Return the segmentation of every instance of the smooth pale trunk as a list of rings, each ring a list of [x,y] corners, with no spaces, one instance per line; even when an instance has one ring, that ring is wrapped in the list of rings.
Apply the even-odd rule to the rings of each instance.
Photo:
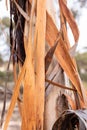
[[[57,101],[58,97],[60,94],[61,93],[65,91],[60,88],[55,87],[52,85],[50,85],[47,90],[46,92],[45,99],[45,122],[44,120],[45,124],[44,126],[45,128],[43,129],[48,130],[52,130],[52,127],[54,123],[57,119],[58,118],[57,109]],[[48,12],[51,16],[57,28],[58,27],[59,29],[59,25],[58,10],[58,0],[51,0],[51,3],[50,0],[47,0],[47,10]],[[60,84],[65,84],[64,74],[61,68],[61,66],[60,68],[58,64],[58,70],[57,67],[55,68],[54,69],[53,74],[56,75],[54,74],[58,71],[58,73],[55,78],[54,81],[57,82],[62,83]],[[47,78],[51,79],[51,75],[50,77]]]

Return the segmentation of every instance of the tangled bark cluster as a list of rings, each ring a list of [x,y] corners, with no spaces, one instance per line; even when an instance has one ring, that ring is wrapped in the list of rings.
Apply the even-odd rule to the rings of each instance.
[[[19,90],[21,85],[23,88],[22,98],[22,102],[18,101],[19,109],[21,116],[22,120],[21,129],[24,130],[41,130],[45,129],[46,130],[51,129],[55,130],[59,129],[63,130],[64,129],[73,129],[75,122],[70,121],[74,119],[73,117],[75,114],[75,120],[77,124],[83,123],[78,119],[78,114],[77,116],[78,111],[67,111],[61,114],[64,110],[71,109],[81,109],[87,107],[86,94],[79,75],[76,65],[75,60],[72,56],[76,49],[77,43],[79,36],[79,30],[74,18],[71,12],[67,6],[67,2],[64,0],[59,0],[58,2],[60,9],[60,29],[57,28],[52,18],[46,10],[46,0],[18,0],[11,0],[10,3],[10,37],[11,51],[13,62],[13,66],[14,78],[15,84],[14,91],[9,109],[7,114],[6,119],[4,126],[4,130],[6,130],[12,113],[16,102],[19,96]],[[71,47],[69,39],[67,33],[67,23],[68,23],[72,31],[73,36],[75,41],[74,47]],[[64,85],[64,80],[63,78],[64,72],[66,73],[71,82],[72,87]],[[55,67],[48,72],[50,66],[53,59],[55,53],[57,63],[56,63]],[[45,57],[45,44],[48,44],[52,47],[47,51]],[[66,89],[73,92],[73,96],[70,97],[70,95],[66,93]],[[67,120],[70,119],[69,126]],[[60,89],[56,88],[60,86]],[[58,120],[55,124],[55,122],[58,118]],[[82,128],[78,127],[79,130]],[[67,126],[65,125],[67,121]],[[19,72],[16,70],[19,69]],[[84,128],[86,128],[86,124],[85,126]],[[60,115],[62,116],[59,118]],[[87,114],[87,112],[84,113]],[[85,111],[80,111],[83,112]]]

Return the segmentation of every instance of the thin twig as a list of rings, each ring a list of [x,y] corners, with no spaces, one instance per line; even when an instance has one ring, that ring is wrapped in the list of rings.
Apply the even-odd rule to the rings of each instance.
[[[50,80],[46,79],[45,80],[45,81],[53,85],[61,88],[66,89],[77,92],[77,90],[72,88],[70,88],[66,86],[62,85],[58,83],[56,83]]]
[[[50,84],[49,82],[45,89],[45,92],[47,90]],[[53,80],[57,74],[57,73],[52,77],[51,81],[53,81]]]
[[[9,78],[8,73],[11,59],[11,54],[10,56],[7,68],[7,72],[5,84],[4,91],[4,98],[2,111],[1,116],[0,126],[2,126],[4,118],[6,105],[6,96],[7,84]]]
[[[21,63],[24,63],[23,59],[21,59],[21,58],[18,54],[13,48],[12,51],[13,52],[14,52],[18,58]],[[12,45],[8,45],[11,47],[12,47]]]
[[[8,0],[5,0],[6,8],[8,11]]]
[[[25,11],[24,13],[24,11],[18,4],[15,0],[12,1],[15,3],[15,4],[18,10],[23,17],[28,21],[30,20],[30,18],[27,14]]]

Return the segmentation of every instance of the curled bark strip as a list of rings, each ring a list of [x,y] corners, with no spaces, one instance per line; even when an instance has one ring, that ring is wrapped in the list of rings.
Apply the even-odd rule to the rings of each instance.
[[[60,7],[62,12],[70,26],[71,29],[75,40],[75,42],[77,42],[79,37],[79,30],[74,18],[72,14],[68,8],[66,4],[65,0],[59,0]]]
[[[87,128],[87,110],[83,110],[81,109],[79,110],[75,110],[77,111],[72,110],[68,110],[64,111],[58,119],[54,124],[52,130],[64,130],[69,129],[67,130],[72,130],[76,128],[80,130],[86,130]]]

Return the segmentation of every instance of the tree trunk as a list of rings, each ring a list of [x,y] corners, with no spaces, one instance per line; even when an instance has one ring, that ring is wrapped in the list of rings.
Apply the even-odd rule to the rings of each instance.
[[[70,46],[68,45],[70,44],[68,39],[66,25],[66,20],[70,26],[76,43],[77,39],[78,41],[79,33],[78,28],[76,24],[72,15],[68,9],[65,0],[59,0],[59,5],[57,0],[47,0],[47,3],[45,3],[45,0],[30,0],[25,2],[24,0],[22,1],[10,1],[10,6],[11,10],[10,12],[11,16],[10,35],[11,49],[13,61],[14,74],[15,76],[14,78],[16,83],[12,99],[7,116],[5,125],[3,130],[6,130],[9,121],[12,113],[19,94],[19,89],[22,83],[23,91],[22,95],[23,99],[21,105],[19,104],[22,108],[20,109],[22,118],[22,130],[32,130],[30,129],[39,130],[52,130],[53,127],[56,121],[60,116],[60,115],[64,110],[74,108],[72,109],[76,109],[75,99],[73,103],[73,94],[77,102],[77,106],[79,101],[80,106],[82,101],[84,106],[85,97],[82,91],[82,84],[74,61],[69,53]],[[46,53],[50,55],[45,55],[45,42],[48,42],[51,47]],[[69,88],[69,78],[73,84],[71,88]],[[60,19],[58,16],[58,9],[59,11],[58,4],[60,7]],[[21,73],[17,73],[16,67],[19,67]],[[13,29],[12,16],[15,24],[14,31]],[[46,58],[48,58],[47,65],[46,64]],[[24,17],[28,17],[25,20]],[[77,29],[73,29],[74,26]],[[17,74],[19,75],[17,80]],[[54,49],[54,52],[51,50]],[[74,91],[74,94],[71,92]],[[49,67],[50,69],[46,68]],[[71,90],[73,91],[67,91]],[[55,56],[54,54],[55,51]]]
[[[59,96],[63,93],[65,93],[65,90],[52,85],[49,85],[49,86],[46,91],[45,98],[45,119],[44,123],[45,121],[44,129],[47,130],[52,130],[52,127],[54,123],[58,118],[59,117],[58,112],[58,107],[61,107],[57,105],[57,101]],[[47,10],[50,15],[52,18],[57,28],[58,27],[59,29],[59,25],[58,10],[58,0],[51,0],[51,3],[50,0],[47,0]],[[68,82],[67,77],[68,76],[65,76],[64,72],[58,63],[56,64],[58,65],[56,65],[51,73],[51,75],[47,77],[47,78],[51,80],[54,76],[56,77],[52,80],[54,81],[61,84],[65,84],[65,82],[67,79]],[[65,79],[66,77],[66,80]],[[46,85],[47,87],[47,84]]]

